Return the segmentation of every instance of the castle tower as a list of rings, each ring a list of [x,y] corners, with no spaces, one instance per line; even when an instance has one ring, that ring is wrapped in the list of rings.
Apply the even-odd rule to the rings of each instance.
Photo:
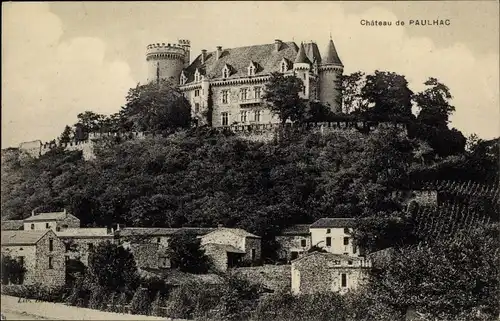
[[[320,85],[319,83],[319,99],[322,104],[330,107],[333,112],[341,112],[341,96],[340,83],[344,67],[338,55],[332,39],[329,40],[326,56],[322,61],[318,68]]]
[[[190,62],[190,41],[185,39],[181,39],[180,41],[179,39],[179,44],[185,51],[185,57],[184,64],[184,68],[186,68],[189,66]]]
[[[309,98],[309,89],[310,85],[309,78],[309,74],[311,67],[311,62],[305,53],[305,49],[303,43],[301,43],[300,47],[293,65],[293,68],[296,76],[303,81],[304,89],[302,94],[302,98]]]
[[[146,55],[146,60],[148,64],[148,77],[147,82],[157,82],[161,80],[170,80],[174,85],[178,85],[182,69],[185,67],[186,55],[189,57],[189,51],[186,53],[186,44],[173,44],[157,43],[155,44],[151,44],[147,46]],[[187,44],[187,48],[189,48],[190,44]]]

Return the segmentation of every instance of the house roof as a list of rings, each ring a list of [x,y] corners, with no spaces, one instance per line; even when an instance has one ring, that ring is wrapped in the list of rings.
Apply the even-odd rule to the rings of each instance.
[[[325,58],[324,61],[325,64],[334,64],[343,65],[339,57],[335,47],[332,39],[331,38],[328,44],[327,53]]]
[[[194,233],[192,234],[200,235],[207,234],[217,229],[215,228],[205,228],[193,227],[171,228],[147,228],[131,227],[121,228],[118,232],[119,235],[124,237],[131,236],[170,236],[176,233],[181,232]]]
[[[6,221],[1,221],[1,229],[2,231],[9,230],[21,230],[23,227],[23,220],[4,220]]]
[[[281,235],[306,235],[310,234],[309,228],[310,224],[297,224],[286,228],[281,231]]]
[[[310,225],[310,228],[340,228],[353,227],[355,223],[355,219],[353,218],[322,218]]]
[[[204,246],[213,247],[219,250],[231,253],[236,253],[245,254],[246,252],[235,247],[231,245],[222,244],[212,243],[206,243],[208,244],[204,244]]]
[[[113,237],[113,234],[108,233],[108,229],[106,228],[69,228],[61,231],[57,231],[56,234],[59,237],[65,238],[66,237],[84,238],[89,237]]]
[[[328,252],[319,252],[315,251],[315,252],[308,253],[303,255],[292,261],[293,262],[301,261],[302,260],[308,258],[322,256],[320,257],[325,257],[328,259],[336,260],[353,261],[363,261],[366,259],[365,258],[346,255],[344,254],[336,254]]]
[[[10,245],[35,245],[43,236],[52,230],[31,230],[27,231],[24,230],[20,231],[2,231],[1,236],[1,246]]]
[[[260,238],[262,238],[261,237],[254,234],[248,232],[242,229],[238,228],[232,228],[220,227],[209,233],[207,234],[209,234],[221,231],[227,231],[232,233],[240,237],[241,237]]]
[[[78,218],[73,215],[66,212],[51,212],[49,213],[40,213],[36,215],[28,217],[29,218],[24,219],[25,222],[42,221],[54,221],[63,220],[69,218],[76,219],[74,220],[79,220]]]
[[[229,79],[233,78],[248,77],[248,67],[251,61],[256,65],[257,69],[254,76],[265,75],[280,71],[280,64],[283,58],[294,61],[298,51],[297,45],[293,42],[282,42],[279,51],[275,51],[275,43],[267,44],[225,49],[222,50],[221,57],[217,60],[215,51],[206,54],[205,64],[201,64],[201,54],[196,58],[186,70],[186,75],[188,79],[187,83],[194,81],[194,75],[196,68],[200,69],[200,72],[210,79],[215,79],[222,78],[222,72],[223,68],[226,64],[230,66],[231,72]]]

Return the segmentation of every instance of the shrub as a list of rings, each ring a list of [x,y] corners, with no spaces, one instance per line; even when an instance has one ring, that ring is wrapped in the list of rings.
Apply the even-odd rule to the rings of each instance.
[[[161,297],[160,291],[157,291],[154,299],[152,303],[151,304],[151,315],[156,316],[160,316],[161,312],[160,309],[162,306],[163,301]]]
[[[96,285],[93,285],[91,289],[91,293],[88,307],[92,309],[96,309],[99,310],[104,308],[107,303],[105,302],[106,294],[106,290],[100,286]]]
[[[149,309],[151,302],[147,289],[143,288],[138,288],[134,294],[130,304],[130,313],[135,314],[148,315],[150,312],[150,307]]]

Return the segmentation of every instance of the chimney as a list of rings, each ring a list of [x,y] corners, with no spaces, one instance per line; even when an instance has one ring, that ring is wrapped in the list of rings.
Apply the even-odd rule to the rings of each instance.
[[[282,41],[278,39],[275,39],[275,50],[277,53],[280,49],[282,44]]]
[[[32,210],[32,216],[35,216],[35,210]]]
[[[65,208],[64,207],[63,213],[66,214],[67,214],[67,212]]]
[[[221,58],[222,51],[222,47],[220,46],[215,47],[217,48],[216,55],[216,60],[219,60],[220,56]]]
[[[117,226],[116,231],[120,231],[120,224],[117,224]]]
[[[205,63],[207,50],[206,49],[202,49],[201,52],[201,64],[204,64]]]
[[[223,228],[224,227],[223,224],[218,224],[218,228]]]

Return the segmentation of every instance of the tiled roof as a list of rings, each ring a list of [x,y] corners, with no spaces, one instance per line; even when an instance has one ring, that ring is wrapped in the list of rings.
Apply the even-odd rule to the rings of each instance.
[[[220,250],[231,253],[236,253],[245,254],[246,252],[235,247],[230,245],[213,243],[208,243],[203,245],[204,246],[213,247],[219,250]]]
[[[248,76],[248,67],[252,61],[258,67],[254,76],[266,75],[272,72],[276,72],[280,71],[280,64],[284,57],[290,61],[294,61],[298,51],[297,45],[293,42],[282,42],[279,52],[275,50],[275,44],[267,44],[225,49],[222,50],[221,57],[217,60],[215,51],[206,54],[205,64],[201,64],[201,54],[196,58],[186,70],[186,75],[188,79],[187,83],[194,81],[194,74],[197,68],[210,79],[222,78],[222,71],[225,64],[229,65],[232,71],[228,79]]]
[[[29,218],[24,219],[25,222],[40,221],[46,221],[63,220],[67,218],[71,218],[74,219],[79,220],[78,218],[73,215],[66,212],[52,212],[50,213],[40,213],[36,215],[28,217]]]
[[[242,229],[236,228],[232,228],[220,227],[211,232],[212,233],[219,231],[228,231],[238,236],[242,237],[261,238],[261,237],[248,232]]]
[[[21,230],[23,227],[23,220],[4,220],[6,221],[1,221],[1,229],[2,231],[7,230]]]
[[[100,236],[105,237],[110,236],[108,237],[113,237],[113,234],[108,233],[108,229],[106,228],[69,228],[61,231],[56,231],[56,235],[60,237],[73,237],[77,238],[94,237],[98,237]]]
[[[125,227],[116,232],[118,232],[120,236],[170,236],[174,234],[182,231],[183,232],[192,233],[197,235],[201,235],[209,233],[217,229],[215,228],[202,228],[194,227],[172,228],[149,228],[129,227]]]
[[[281,235],[301,235],[310,234],[309,227],[311,225],[307,224],[297,224],[286,228],[282,230]]]
[[[339,57],[333,42],[334,41],[330,39],[328,46],[327,53],[326,58],[325,56],[324,63],[327,64],[337,64],[342,65],[342,63]]]
[[[303,44],[301,43],[298,54],[297,55],[294,61],[294,63],[307,63],[311,64],[311,62],[305,52],[305,49]]]
[[[1,236],[1,246],[8,245],[33,245],[37,243],[43,236],[51,230],[41,230],[27,231],[21,230],[23,231],[2,231]]]
[[[341,228],[354,227],[355,221],[355,219],[351,218],[322,218],[310,225],[310,228]]]
[[[305,52],[308,58],[311,62],[315,62],[315,61],[319,64],[321,63],[322,59],[317,44],[313,42],[309,42],[311,43],[304,43],[304,46]]]
[[[344,254],[336,254],[328,252],[318,252],[314,252],[308,253],[301,256],[294,260],[292,261],[294,262],[302,260],[306,258],[309,258],[313,256],[324,256],[328,258],[329,259],[335,260],[356,261],[364,261],[365,259],[366,258],[346,255]]]

